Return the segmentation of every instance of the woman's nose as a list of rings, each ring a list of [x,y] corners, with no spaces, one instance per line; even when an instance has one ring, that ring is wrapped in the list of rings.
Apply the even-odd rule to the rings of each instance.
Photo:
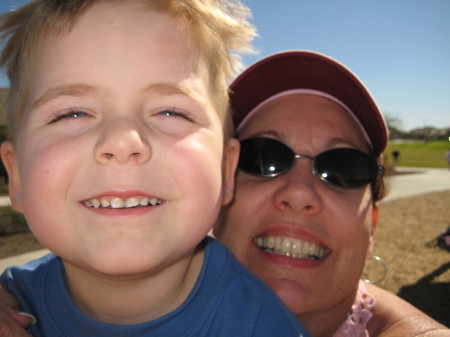
[[[102,164],[107,164],[111,162],[115,162],[119,164],[126,164],[130,162],[141,164],[147,162],[151,156],[151,149],[143,132],[142,127],[139,122],[118,120],[104,122],[101,128],[99,138],[98,138],[95,150],[95,157],[98,162]]]
[[[290,171],[283,175],[276,178],[278,185],[273,196],[274,207],[280,211],[298,213],[298,214],[313,215],[317,214],[323,209],[323,202],[318,190],[318,183],[322,183],[312,174],[311,163],[309,160],[297,160],[295,164]]]

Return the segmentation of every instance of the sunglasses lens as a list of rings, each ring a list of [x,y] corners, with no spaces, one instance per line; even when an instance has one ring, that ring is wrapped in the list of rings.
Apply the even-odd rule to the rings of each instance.
[[[274,139],[268,138],[250,138],[245,140],[241,141],[241,145],[240,156],[238,165],[240,169],[250,174],[266,177],[275,177],[289,170],[292,166],[294,159],[294,153],[286,146],[282,143]]]
[[[341,148],[339,149],[333,149],[322,153],[315,158],[315,170],[317,175],[323,180],[343,188],[352,188],[361,187],[371,183],[376,179],[379,170],[376,161],[364,152],[354,149]]]

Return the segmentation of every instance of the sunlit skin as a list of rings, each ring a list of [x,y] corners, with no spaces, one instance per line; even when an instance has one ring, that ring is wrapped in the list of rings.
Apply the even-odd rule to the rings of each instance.
[[[259,178],[238,170],[234,201],[223,209],[215,235],[229,247],[238,259],[271,287],[300,319],[311,333],[322,331],[335,331],[343,321],[351,307],[375,228],[373,217],[373,203],[370,187],[347,190],[327,185],[311,173],[311,160],[298,158],[292,170],[276,178]],[[326,150],[341,147],[357,148],[368,153],[367,143],[359,127],[350,115],[336,103],[322,97],[310,95],[293,94],[273,100],[265,105],[250,118],[238,132],[238,139],[244,139],[255,136],[271,137],[280,140],[298,153],[314,156]],[[327,247],[328,254],[320,260],[291,258],[266,252],[256,246],[255,237],[273,235],[301,239]]]
[[[203,252],[195,249],[211,228],[221,206],[231,198],[234,170],[238,149],[237,142],[224,143],[222,116],[215,108],[211,98],[208,68],[190,35],[176,18],[120,2],[100,2],[83,14],[70,33],[46,38],[38,46],[30,66],[28,99],[17,142],[3,144],[1,150],[10,175],[10,194],[15,209],[24,212],[32,231],[41,242],[63,259],[72,296],[79,306],[95,319],[118,324],[142,322],[162,315],[181,305],[195,283],[203,261]],[[110,201],[116,198],[157,198],[159,205],[121,209],[87,207],[85,202],[94,199]]]

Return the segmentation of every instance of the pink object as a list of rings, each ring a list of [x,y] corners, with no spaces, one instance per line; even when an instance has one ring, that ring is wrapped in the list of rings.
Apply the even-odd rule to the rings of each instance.
[[[350,313],[348,314],[346,319],[341,326],[332,337],[369,337],[367,329],[367,325],[372,316],[372,311],[376,304],[375,298],[367,292],[367,290],[363,281],[360,281],[356,297]]]

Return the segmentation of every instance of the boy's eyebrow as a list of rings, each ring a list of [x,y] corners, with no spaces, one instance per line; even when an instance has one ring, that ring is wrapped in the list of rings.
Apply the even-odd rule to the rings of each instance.
[[[35,101],[32,105],[32,110],[37,108],[58,97],[63,96],[72,96],[79,97],[85,95],[88,93],[98,90],[94,87],[89,85],[83,84],[72,84],[68,85],[63,85],[54,87],[49,89]]]
[[[177,84],[170,83],[166,83],[160,82],[162,83],[155,83],[151,84],[143,89],[143,92],[148,93],[155,93],[164,96],[177,95],[181,95],[186,96],[203,105],[206,103],[204,98],[194,90],[190,85],[182,83],[183,84],[175,83]]]
[[[72,84],[57,86],[49,89],[34,102],[33,103],[31,108],[33,110],[60,96],[72,96],[79,97],[99,90],[98,89],[90,85],[78,83],[80,84]],[[205,100],[188,85],[184,84],[160,83],[154,83],[142,89],[144,93],[154,93],[162,95],[183,95],[189,97],[197,102],[201,104],[205,104]]]

